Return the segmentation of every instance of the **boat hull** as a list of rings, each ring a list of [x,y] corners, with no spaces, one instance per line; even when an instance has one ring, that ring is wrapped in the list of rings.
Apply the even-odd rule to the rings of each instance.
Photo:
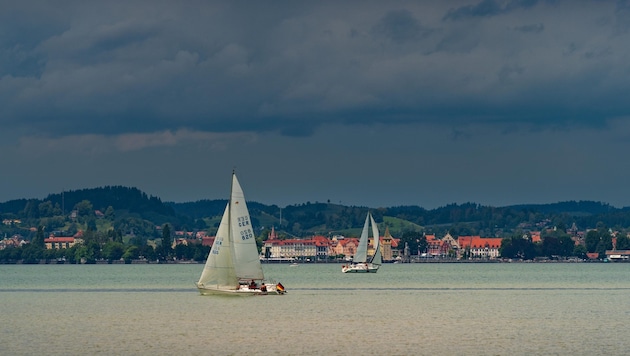
[[[342,266],[342,272],[345,273],[376,273],[381,265],[374,265],[370,263],[356,263],[358,264],[354,264],[346,265]]]
[[[197,283],[197,287],[201,295],[207,296],[212,295],[237,296],[246,296],[269,295],[282,295],[286,293],[283,289],[278,288],[276,284],[265,284],[266,290],[263,290],[259,288],[255,289],[251,289],[246,286],[241,286],[237,289],[223,289],[205,286],[198,285]]]

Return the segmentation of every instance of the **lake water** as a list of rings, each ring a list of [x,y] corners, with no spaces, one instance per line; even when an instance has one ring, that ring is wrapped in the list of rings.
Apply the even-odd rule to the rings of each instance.
[[[281,355],[365,354],[372,355],[624,355],[630,352],[628,328],[630,321],[630,264],[551,263],[547,264],[462,264],[385,264],[377,274],[342,274],[339,264],[311,264],[294,267],[284,264],[264,264],[265,276],[281,281],[289,293],[283,296],[239,297],[200,296],[194,286],[203,265],[0,265],[0,355],[64,354],[145,355],[239,355],[270,353]]]

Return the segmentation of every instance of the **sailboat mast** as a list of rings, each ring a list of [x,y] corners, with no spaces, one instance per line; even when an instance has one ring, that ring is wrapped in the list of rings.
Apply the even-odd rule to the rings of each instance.
[[[233,169],[231,180],[230,191],[230,195],[228,201],[227,217],[228,225],[228,233],[227,238],[229,242],[230,250],[230,254],[234,260],[235,254],[235,245],[233,235],[232,216],[231,218],[232,213],[233,197],[233,191],[235,172]]]

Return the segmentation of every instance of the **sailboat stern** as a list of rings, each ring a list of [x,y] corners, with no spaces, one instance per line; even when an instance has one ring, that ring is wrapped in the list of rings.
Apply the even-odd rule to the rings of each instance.
[[[285,295],[286,291],[285,287],[279,282],[271,281],[269,282],[264,282],[261,287],[264,286],[264,289],[267,294]]]

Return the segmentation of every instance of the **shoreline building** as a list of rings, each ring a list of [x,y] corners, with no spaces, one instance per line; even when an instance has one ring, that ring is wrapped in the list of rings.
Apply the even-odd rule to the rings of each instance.
[[[317,235],[307,238],[280,239],[277,234],[273,227],[262,247],[262,258],[267,261],[274,261],[278,262],[299,260],[312,261],[318,261],[327,260],[332,257],[343,256],[347,259],[352,258],[356,252],[359,240],[358,238],[352,237],[347,238],[342,236],[336,235],[330,238],[321,235]],[[380,238],[381,250],[383,261],[392,261],[398,257],[398,239],[393,238],[387,228],[384,236]],[[371,237],[368,242],[368,254],[373,254],[374,241]]]

